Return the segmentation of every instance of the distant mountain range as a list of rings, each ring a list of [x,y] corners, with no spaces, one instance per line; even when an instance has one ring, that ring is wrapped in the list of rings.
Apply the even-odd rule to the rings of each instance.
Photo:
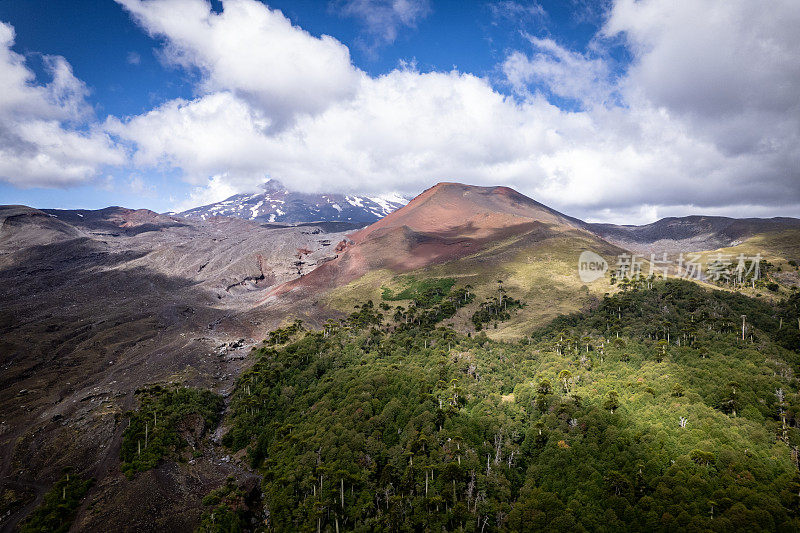
[[[711,250],[736,245],[757,234],[769,232],[776,232],[800,228],[800,219],[785,217],[778,217],[766,219],[758,218],[734,218],[715,216],[668,217],[646,225],[585,224],[586,228],[612,243],[638,253],[661,252],[678,252],[690,250]]]
[[[232,217],[260,222],[293,224],[323,221],[329,221],[369,224],[378,220],[406,204],[408,200],[396,194],[378,196],[348,195],[336,193],[312,194],[290,191],[280,182],[273,179],[262,185],[263,192],[247,194],[238,194],[219,202],[195,208],[179,213],[170,213],[192,219],[204,220],[215,216]]]

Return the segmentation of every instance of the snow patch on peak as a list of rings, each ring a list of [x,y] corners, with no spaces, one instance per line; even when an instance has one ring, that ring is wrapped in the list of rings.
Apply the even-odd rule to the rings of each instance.
[[[350,197],[352,196],[346,196],[345,198],[347,202],[354,206],[359,207],[363,207],[363,199],[357,196]]]
[[[251,220],[258,216],[258,212],[260,208],[264,203],[263,199],[256,204],[252,207],[250,208],[251,212],[251,216],[250,218]]]
[[[403,198],[398,195],[390,195],[389,199],[385,196],[371,197],[367,198],[372,202],[380,206],[382,213],[385,216],[406,203]]]
[[[377,196],[377,198],[380,198],[381,200],[395,204],[406,205],[409,200],[396,192],[391,192],[393,193],[389,193]]]

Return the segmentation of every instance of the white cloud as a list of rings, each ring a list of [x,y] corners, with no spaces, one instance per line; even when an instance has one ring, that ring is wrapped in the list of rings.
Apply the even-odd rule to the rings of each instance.
[[[397,38],[401,27],[416,27],[417,22],[427,16],[430,12],[430,6],[428,0],[344,0],[337,5],[342,15],[355,17],[361,20],[370,34],[375,38],[387,43],[393,43]]]
[[[202,92],[230,91],[265,113],[267,118],[282,125],[299,113],[314,113],[322,111],[334,102],[351,97],[357,90],[362,74],[352,66],[348,48],[330,36],[315,37],[290,22],[280,11],[270,9],[255,0],[225,0],[222,13],[214,13],[206,0],[115,0],[126,8],[150,34],[166,40],[165,54],[168,60],[179,66],[198,69],[202,76]]]
[[[709,179],[706,186],[691,185],[693,177],[715,168],[721,155],[711,145],[699,143],[657,112],[633,114],[620,109],[596,110],[592,114],[563,112],[540,97],[518,102],[495,91],[486,80],[458,72],[422,74],[416,71],[400,70],[366,81],[356,99],[333,105],[320,115],[300,117],[293,126],[277,134],[265,130],[263,120],[247,104],[230,93],[217,93],[190,101],[176,101],[124,123],[109,124],[110,130],[139,146],[134,161],[145,166],[164,164],[182,168],[190,182],[201,185],[213,174],[215,192],[226,182],[225,195],[253,189],[269,174],[300,190],[337,190],[375,192],[398,187],[412,194],[440,180],[458,180],[472,183],[513,185],[549,204],[566,209],[629,205],[647,195],[659,195],[663,201],[679,201],[688,186],[698,190],[725,187],[725,183]],[[208,196],[194,195],[204,200],[221,196],[210,190]],[[669,175],[669,180],[651,180]]]
[[[800,131],[800,42],[796,34],[800,25],[800,4],[795,0],[776,0],[766,4],[747,0],[712,0],[679,2],[618,0],[611,11],[603,33],[609,36],[621,35],[634,55],[634,62],[623,85],[628,100],[636,103],[643,100],[655,106],[663,107],[701,132],[710,136],[722,148],[732,153],[797,148]]]
[[[604,60],[567,50],[551,39],[526,36],[536,52],[530,57],[519,51],[512,52],[502,65],[502,71],[516,93],[526,96],[530,94],[530,85],[539,85],[558,97],[576,101],[587,106],[607,104],[614,90],[608,65]]]
[[[85,85],[73,75],[70,65],[63,58],[55,56],[43,56],[44,68],[52,78],[48,84],[38,84],[34,73],[26,66],[24,57],[11,50],[14,40],[14,31],[11,25],[0,22],[0,180],[22,187],[39,186],[68,186],[95,179],[104,165],[114,165],[122,163],[125,157],[104,132],[85,124],[93,112],[84,99],[89,92]]]
[[[176,204],[174,211],[181,212],[195,207],[218,202],[244,191],[233,186],[227,179],[228,175],[223,174],[210,177],[204,186],[193,188],[188,198]],[[175,201],[171,197],[170,201]]]
[[[265,116],[242,99],[229,92],[218,92],[190,101],[178,99],[170,101],[147,113],[124,121],[111,117],[106,124],[106,129],[124,140],[134,143],[136,148],[133,158],[134,165],[142,167],[181,168],[187,182],[197,185],[206,183],[210,176],[219,175],[228,180],[233,186],[246,188],[265,181],[265,171],[269,164],[268,154],[264,153],[265,143],[273,136],[268,132],[269,121]]]
[[[423,73],[404,67],[373,79],[351,66],[346,48],[331,38],[317,38],[290,24],[281,14],[251,0],[229,0],[217,15],[201,0],[122,1],[153,34],[165,36],[174,62],[202,69],[203,79],[196,99],[171,101],[141,116],[108,121],[107,128],[135,148],[136,165],[182,168],[186,179],[198,187],[183,208],[256,188],[269,174],[300,190],[334,190],[378,193],[389,189],[413,194],[437,181],[454,180],[480,184],[507,184],[568,213],[594,219],[644,221],[659,213],[687,209],[742,215],[739,205],[760,213],[794,209],[800,204],[797,79],[798,40],[792,34],[800,4],[776,1],[773,18],[754,12],[744,0],[669,3],[664,0],[617,1],[596,44],[602,49],[604,37],[622,36],[634,57],[632,68],[617,79],[603,53],[568,50],[551,39],[531,38],[532,51],[511,52],[502,67],[516,96],[503,96],[486,79],[455,71]],[[548,96],[579,101],[579,111],[562,110],[548,101]],[[249,63],[244,51],[264,44],[274,43],[274,53],[256,53]],[[263,74],[265,66],[275,64],[282,76],[278,82]],[[316,68],[332,77],[324,83],[308,72]],[[332,59],[330,69],[319,67],[317,54]],[[292,117],[276,129],[271,124],[281,115]],[[702,36],[719,32],[719,42]]]
[[[190,101],[173,101],[149,113],[123,122],[109,122],[109,130],[138,146],[134,161],[143,166],[165,164],[182,168],[190,182],[201,185],[209,175],[224,175],[224,179],[239,188],[253,188],[269,174],[300,190],[336,189],[378,193],[401,180],[405,192],[416,192],[443,178],[501,182],[516,177],[514,168],[531,165],[529,147],[548,142],[548,116],[561,113],[551,105],[518,104],[494,91],[485,80],[458,72],[421,74],[415,71],[399,70],[378,78],[366,80],[356,98],[333,105],[323,113],[299,117],[294,125],[276,134],[267,130],[262,116],[231,93],[215,93]]]

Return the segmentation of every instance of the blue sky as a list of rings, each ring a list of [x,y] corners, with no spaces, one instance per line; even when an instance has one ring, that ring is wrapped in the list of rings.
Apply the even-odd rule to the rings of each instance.
[[[354,64],[374,76],[391,71],[402,61],[415,60],[422,71],[454,69],[491,77],[509,50],[526,46],[523,32],[541,36],[555,36],[570,47],[585,48],[601,23],[599,8],[580,7],[567,1],[530,3],[531,9],[540,4],[542,15],[510,13],[506,16],[494,9],[492,2],[444,1],[431,4],[429,13],[412,28],[405,29],[395,42],[387,43],[374,39],[359,19],[342,14],[336,3],[291,0],[267,2],[269,6],[280,10],[296,24],[315,35],[329,34],[349,46]],[[145,112],[155,105],[176,97],[192,97],[193,76],[163,64],[159,59],[159,42],[148,36],[118,3],[101,0],[71,0],[67,3],[48,0],[19,0],[0,3],[0,20],[12,24],[17,32],[13,50],[30,57],[32,67],[40,77],[47,78],[35,59],[38,54],[61,55],[69,61],[76,75],[92,89],[90,101],[101,117],[108,114],[123,116]],[[212,3],[221,10],[221,2]]]
[[[87,208],[121,205],[165,211],[220,199],[226,195],[252,189],[271,176],[299,189],[413,194],[441,180],[507,184],[557,208],[594,220],[648,221],[660,216],[694,212],[798,215],[797,126],[800,71],[791,25],[800,18],[796,1],[777,2],[773,14],[756,13],[745,1],[670,2],[651,0],[517,2],[509,1],[357,0],[257,2],[253,0],[167,0],[69,1],[20,0],[0,3],[0,21],[13,32],[2,67],[19,75],[19,100],[0,101],[0,168],[0,203],[21,203],[38,207]],[[60,57],[69,68],[60,83],[53,82],[53,57]],[[775,54],[765,64],[759,45],[766,38]],[[759,95],[752,88],[767,83],[779,85]]]

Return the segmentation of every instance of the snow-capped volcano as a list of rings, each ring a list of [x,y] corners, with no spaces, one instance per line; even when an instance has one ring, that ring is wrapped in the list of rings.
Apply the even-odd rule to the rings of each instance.
[[[373,223],[406,204],[408,200],[396,194],[377,196],[349,195],[333,193],[323,194],[312,194],[290,191],[277,180],[270,180],[262,186],[263,192],[235,195],[223,201],[195,208],[179,213],[180,216],[203,220],[215,216],[233,217],[262,222],[277,222],[291,224],[322,221],[334,221],[360,223]]]

